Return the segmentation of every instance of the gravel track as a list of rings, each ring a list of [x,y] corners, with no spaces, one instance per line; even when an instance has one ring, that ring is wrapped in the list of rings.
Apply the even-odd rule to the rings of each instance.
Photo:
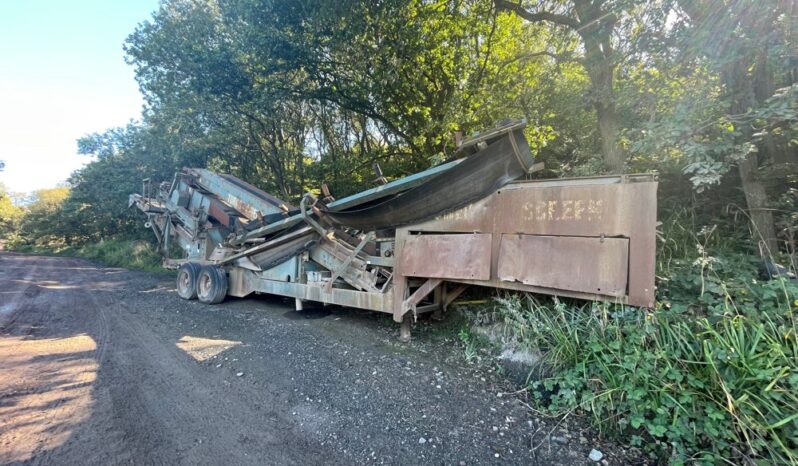
[[[217,307],[178,299],[169,276],[103,267],[81,259],[0,253],[0,464],[566,464],[598,464],[587,459],[591,449],[600,447],[607,464],[627,464],[626,450],[599,440],[577,423],[533,416],[511,384],[488,366],[467,365],[452,340],[435,336],[434,323],[424,323],[410,345],[397,342],[398,327],[387,316],[341,308],[315,308],[297,314],[288,301],[272,297],[230,299]]]

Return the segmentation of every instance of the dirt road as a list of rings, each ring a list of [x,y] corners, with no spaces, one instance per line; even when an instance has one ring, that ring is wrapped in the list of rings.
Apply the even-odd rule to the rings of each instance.
[[[586,431],[531,416],[504,379],[489,369],[465,365],[455,345],[422,334],[407,346],[396,341],[396,328],[387,317],[346,309],[318,309],[296,314],[286,302],[276,298],[232,299],[218,307],[180,300],[174,292],[171,277],[102,267],[80,259],[20,255],[0,252],[0,464],[57,464],[590,464],[588,452],[601,444]],[[624,452],[611,446],[600,445],[609,463]]]

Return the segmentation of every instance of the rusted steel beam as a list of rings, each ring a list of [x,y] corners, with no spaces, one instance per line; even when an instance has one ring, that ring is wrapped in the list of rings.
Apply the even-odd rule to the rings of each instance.
[[[446,290],[445,286],[441,305],[444,312],[448,310],[448,306],[452,304],[469,286],[468,284],[460,284],[452,290]]]
[[[336,279],[343,274],[357,256],[369,242],[373,240],[374,236],[373,232],[366,234],[358,246],[351,251],[344,261],[337,265],[335,269],[331,270],[331,277],[326,286],[327,287],[326,292],[330,291]]]
[[[316,235],[310,227],[305,227],[287,235],[281,236],[270,241],[262,243],[230,256],[221,261],[220,264],[223,265],[234,261],[242,257],[253,256],[259,253],[293,241],[299,238],[310,238]]]
[[[338,288],[334,288],[328,293],[321,284],[306,284],[294,282],[286,282],[261,278],[258,273],[239,268],[230,269],[229,276],[230,295],[239,296],[245,296],[255,291],[265,293],[319,302],[327,304],[333,304],[381,312],[389,312],[392,308],[392,294]]]
[[[425,281],[418,289],[405,300],[402,303],[403,314],[411,311],[415,314],[418,304],[431,292],[443,282],[443,280],[439,278],[430,278]]]

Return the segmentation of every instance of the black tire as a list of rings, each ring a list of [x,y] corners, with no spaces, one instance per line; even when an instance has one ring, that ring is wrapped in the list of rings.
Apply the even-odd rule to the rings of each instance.
[[[197,299],[197,282],[202,267],[198,263],[188,262],[180,266],[177,276],[176,283],[177,294],[182,298],[188,300]]]
[[[207,304],[216,304],[222,302],[226,296],[228,288],[228,283],[226,271],[220,267],[212,266],[203,266],[200,272],[197,283],[197,296],[200,301]]]

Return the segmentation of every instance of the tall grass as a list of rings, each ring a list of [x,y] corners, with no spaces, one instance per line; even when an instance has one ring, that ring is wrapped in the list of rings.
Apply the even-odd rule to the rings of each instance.
[[[498,300],[498,307],[504,315],[508,329],[520,342],[544,351],[549,375],[532,384],[539,406],[555,413],[580,410],[588,413],[604,432],[629,436],[633,443],[645,447],[671,463],[798,464],[798,347],[793,312],[798,302],[779,308],[764,309],[756,315],[730,314],[696,319],[670,311],[644,312],[609,303],[578,307],[555,300],[543,303],[532,298],[513,295]],[[770,283],[768,288],[787,287],[792,298],[798,300],[798,288],[784,283]]]
[[[149,242],[138,240],[126,240],[113,239],[95,243],[89,244],[75,250],[72,254],[94,260],[107,265],[151,271],[163,271],[161,257]]]
[[[625,437],[670,464],[798,464],[798,330],[795,315],[798,310],[798,283],[784,279],[762,281],[758,272],[759,260],[744,228],[736,224],[700,226],[692,209],[669,208],[658,230],[657,307],[651,311],[610,303],[583,304],[554,298],[540,299],[516,294],[498,298],[496,308],[503,317],[507,334],[519,344],[544,352],[542,378],[531,383],[538,407],[557,414],[576,410],[588,413],[603,432]]]
[[[152,244],[146,241],[122,239],[109,239],[96,243],[92,243],[76,247],[61,245],[34,245],[28,244],[13,247],[16,252],[83,257],[102,263],[106,265],[157,272],[163,271],[161,257],[157,252]]]

